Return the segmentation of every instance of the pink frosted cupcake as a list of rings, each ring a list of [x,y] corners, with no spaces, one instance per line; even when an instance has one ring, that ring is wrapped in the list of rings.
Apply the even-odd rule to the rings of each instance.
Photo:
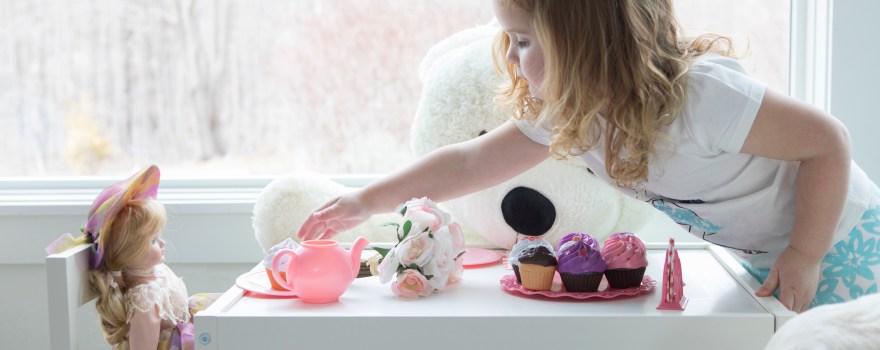
[[[646,249],[644,244],[641,240],[631,233],[627,232],[615,233],[604,243],[602,251],[602,256],[606,264],[605,276],[608,281],[610,287],[620,289],[638,287],[641,283],[647,266]]]

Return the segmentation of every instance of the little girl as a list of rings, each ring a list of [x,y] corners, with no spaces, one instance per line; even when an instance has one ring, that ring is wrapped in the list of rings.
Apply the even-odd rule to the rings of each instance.
[[[748,77],[740,64],[731,57],[729,38],[708,34],[689,41],[681,36],[670,0],[606,0],[600,1],[494,0],[495,14],[502,29],[496,42],[496,67],[508,76],[497,100],[514,116],[513,120],[476,139],[438,149],[396,174],[322,205],[305,221],[298,234],[302,238],[326,237],[353,227],[375,213],[389,211],[409,198],[426,196],[440,202],[498,184],[540,163],[548,157],[580,156],[594,174],[629,195],[648,202],[699,237],[729,249],[764,285],[756,294],[767,297],[777,290],[780,302],[797,313],[815,305],[842,301],[877,291],[876,276],[880,275],[880,251],[875,250],[880,232],[880,191],[851,160],[849,135],[845,127],[832,116],[779,93]]]
[[[193,349],[192,325],[191,306],[213,296],[197,295],[189,300],[185,284],[164,262],[165,242],[160,235],[166,221],[166,210],[156,199],[160,174],[157,166],[149,166],[130,178],[104,189],[93,202],[81,241],[94,243],[90,261],[90,283],[98,296],[96,306],[106,340],[116,349]],[[61,245],[69,246],[64,235],[46,250],[52,252]]]

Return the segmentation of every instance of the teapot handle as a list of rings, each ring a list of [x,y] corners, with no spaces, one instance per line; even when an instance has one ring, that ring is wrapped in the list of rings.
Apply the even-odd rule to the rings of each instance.
[[[272,267],[271,271],[274,278],[282,287],[291,291],[295,290],[293,282],[294,278],[292,271],[297,259],[297,255],[293,250],[285,248],[276,252],[276,253],[272,260]],[[279,265],[281,261],[281,257],[288,254],[290,257],[287,268],[286,275],[286,279],[281,277],[279,271]]]

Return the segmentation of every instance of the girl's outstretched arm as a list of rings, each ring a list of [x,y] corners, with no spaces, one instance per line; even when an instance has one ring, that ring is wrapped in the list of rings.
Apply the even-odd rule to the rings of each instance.
[[[789,97],[767,90],[753,125],[742,148],[742,152],[780,160],[800,161],[796,184],[796,204],[794,221],[789,245],[776,260],[764,285],[755,293],[759,296],[770,296],[778,287],[780,302],[793,311],[800,312],[808,309],[815,295],[819,279],[819,266],[830,245],[844,205],[850,177],[851,161],[851,146],[848,132],[844,125],[831,115]]]
[[[370,185],[359,190],[336,198],[316,209],[306,220],[297,235],[303,239],[327,238],[358,225],[374,214],[393,211],[395,207],[413,198],[426,196],[438,202],[456,198],[503,182],[535,166],[549,156],[549,148],[526,137],[514,123],[509,121],[488,133],[471,140],[446,146],[433,151],[407,167]]]

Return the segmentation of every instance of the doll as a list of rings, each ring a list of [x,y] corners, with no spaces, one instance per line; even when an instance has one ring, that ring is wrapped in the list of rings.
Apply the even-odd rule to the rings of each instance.
[[[204,307],[201,299],[211,298],[211,295],[198,295],[188,298],[185,284],[164,262],[165,241],[160,237],[166,221],[166,212],[163,205],[156,200],[160,174],[157,166],[149,166],[128,179],[104,189],[93,202],[81,241],[94,244],[90,258],[90,285],[97,294],[96,308],[106,340],[116,349],[192,349],[193,345],[192,304],[199,303]],[[70,246],[61,242],[64,236],[48,247],[46,251],[58,251],[51,247]]]

